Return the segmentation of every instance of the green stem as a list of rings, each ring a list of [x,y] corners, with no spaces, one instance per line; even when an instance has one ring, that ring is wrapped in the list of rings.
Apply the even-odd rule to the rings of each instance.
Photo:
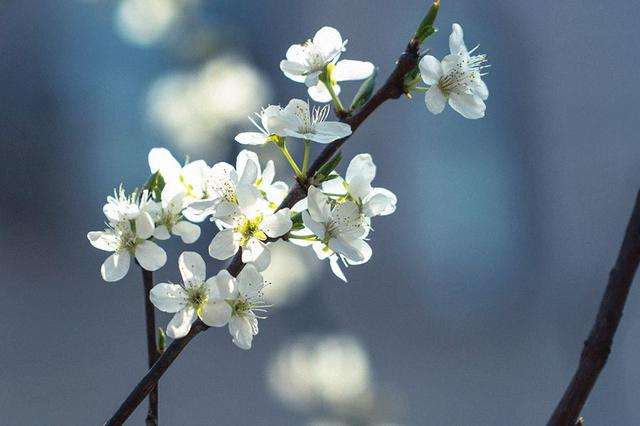
[[[304,140],[304,151],[303,158],[302,171],[306,177],[307,174],[309,162],[310,152],[310,141],[308,140]]]
[[[344,113],[345,111],[344,106],[343,106],[339,97],[335,92],[331,83],[331,82],[323,78],[321,80],[329,92],[331,97],[333,101],[334,107],[335,108],[337,113]]]
[[[316,241],[317,239],[318,238],[314,235],[291,235],[291,234],[287,237],[290,239],[295,239],[311,241]]]
[[[297,178],[302,179],[306,178],[305,177],[305,176],[300,169],[296,162],[291,155],[286,146],[284,142],[281,144],[277,144],[280,149],[283,155],[290,165],[295,174]]]

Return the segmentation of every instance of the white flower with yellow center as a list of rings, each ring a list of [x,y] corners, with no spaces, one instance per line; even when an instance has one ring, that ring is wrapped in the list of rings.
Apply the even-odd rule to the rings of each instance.
[[[289,209],[282,209],[274,213],[273,209],[269,208],[267,201],[259,197],[259,192],[253,185],[241,184],[236,188],[237,202],[222,201],[216,207],[214,218],[221,231],[216,234],[209,247],[209,254],[216,259],[223,260],[232,257],[240,248],[242,252],[242,263],[253,263],[259,271],[266,269],[270,262],[270,254],[266,244],[267,238],[277,238],[287,233],[292,225]]]
[[[165,251],[155,243],[149,240],[153,235],[155,230],[154,220],[148,212],[144,210],[136,200],[136,193],[127,198],[121,188],[116,197],[109,197],[108,202],[103,209],[108,219],[107,228],[103,231],[90,231],[87,236],[91,244],[98,249],[113,253],[103,263],[101,267],[101,275],[105,281],[114,282],[123,278],[129,270],[132,255],[145,270],[154,271],[164,266],[167,257]],[[142,195],[142,204],[146,202],[148,195],[145,191]]]
[[[352,159],[347,169],[346,174],[344,179],[339,176],[336,176],[322,183],[323,192],[331,197],[336,199],[340,202],[348,200],[354,201],[360,208],[362,214],[368,218],[392,214],[396,210],[397,197],[389,189],[372,187],[372,182],[376,174],[376,167],[370,154],[359,154]]]
[[[251,151],[243,150],[238,154],[236,162],[236,170],[239,175],[243,176],[247,170],[247,180],[255,174],[255,179],[253,184],[259,191],[261,196],[269,202],[269,207],[273,209],[279,206],[286,196],[289,190],[288,185],[281,181],[274,181],[275,175],[275,168],[274,163],[271,159],[267,162],[263,171],[262,169],[257,154]]]
[[[313,141],[324,144],[349,136],[352,132],[351,127],[345,123],[334,121],[326,121],[330,111],[329,104],[321,108],[315,107],[312,113],[308,102],[297,99],[292,99],[284,109],[287,114],[283,117],[284,121],[282,131],[284,135],[296,138]]]
[[[304,83],[308,88],[309,95],[315,102],[331,102],[331,96],[324,84],[319,79],[321,74],[326,72],[329,80],[336,95],[340,93],[339,81],[358,80],[367,78],[373,73],[374,65],[368,62],[349,60],[337,61],[344,50],[347,40],[343,41],[339,32],[331,27],[322,27],[314,36],[312,40],[290,46],[286,54],[286,60],[280,61],[280,68],[287,77],[294,81]]]
[[[430,87],[426,93],[425,100],[428,110],[435,114],[441,113],[447,103],[465,118],[474,119],[484,117],[486,107],[484,102],[489,96],[488,88],[482,79],[482,70],[487,67],[485,54],[471,55],[478,47],[468,51],[464,42],[462,26],[453,23],[452,32],[449,39],[450,53],[441,62],[433,56],[427,55],[420,60],[419,67],[422,79]]]
[[[185,207],[188,203],[186,194],[179,186],[165,186],[161,193],[161,202],[149,201],[143,210],[149,212],[154,220],[156,225],[153,237],[159,240],[168,240],[172,234],[180,237],[184,243],[189,244],[194,243],[199,238],[201,231],[199,226],[186,220],[183,214]]]
[[[264,312],[269,306],[264,302],[262,289],[266,286],[262,277],[253,265],[246,265],[235,279],[225,270],[220,271],[217,276],[211,279],[209,297],[203,311],[202,320],[208,325],[219,327],[227,325],[234,344],[243,349],[247,350],[251,348],[253,336],[258,335],[258,319],[264,319],[259,314]]]
[[[205,161],[201,160],[190,162],[183,167],[166,148],[152,148],[148,155],[148,160],[151,173],[160,172],[164,180],[166,186],[176,186],[184,191],[186,200],[191,201],[199,200],[209,197],[205,190],[205,176],[209,169]]]
[[[275,141],[285,136],[282,132],[283,126],[283,118],[285,114],[284,109],[278,105],[270,105],[255,115],[260,119],[260,125],[250,117],[250,121],[258,128],[259,132],[243,132],[238,134],[235,138],[236,141],[242,144],[251,145],[261,145],[271,141]]]
[[[156,308],[164,312],[175,314],[167,326],[166,332],[168,336],[175,339],[183,337],[189,333],[192,323],[199,317],[206,325],[215,326],[209,321],[208,308],[208,301],[217,295],[216,277],[206,279],[206,269],[205,262],[199,254],[194,252],[183,252],[180,256],[178,262],[179,268],[183,281],[182,285],[170,283],[161,283],[154,286],[151,290],[149,296],[151,301]]]

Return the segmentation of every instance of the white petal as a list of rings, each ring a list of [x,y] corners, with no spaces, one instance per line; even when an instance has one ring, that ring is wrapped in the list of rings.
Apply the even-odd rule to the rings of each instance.
[[[136,235],[142,239],[146,239],[150,238],[153,234],[155,227],[154,221],[148,212],[143,212],[135,219],[136,229]]]
[[[270,186],[273,182],[275,175],[275,166],[273,160],[269,160],[266,164],[264,170],[262,171],[261,178],[261,185],[266,187]]]
[[[186,194],[184,185],[178,184],[169,184],[164,187],[161,194],[162,208],[168,212],[174,213],[176,214],[181,212],[186,203],[185,202]]]
[[[239,183],[236,189],[237,200],[241,211],[245,214],[249,213],[249,211],[253,211],[252,207],[255,206],[259,199],[260,194],[253,184],[241,184]]]
[[[199,226],[184,220],[182,220],[174,225],[172,229],[173,234],[181,237],[183,243],[188,244],[195,243],[193,242],[197,241],[201,233],[201,230]]]
[[[307,200],[308,206],[308,210],[311,217],[314,221],[322,223],[326,222],[331,216],[331,212],[328,197],[323,194],[321,190],[315,187],[311,186],[308,190],[308,195]]]
[[[420,72],[422,79],[426,84],[430,85],[434,85],[438,83],[443,74],[442,68],[439,60],[433,56],[427,55],[420,60],[419,65]]]
[[[362,240],[350,240],[350,245],[358,251],[360,255],[358,259],[347,259],[348,263],[354,265],[358,265],[363,264],[369,261],[372,255],[372,250],[370,246],[366,241]]]
[[[339,258],[337,255],[333,255],[329,258],[331,270],[334,274],[334,275],[340,279],[345,282],[348,282],[346,277],[340,266],[339,262]]]
[[[445,96],[437,84],[435,84],[429,88],[425,96],[425,101],[427,108],[430,112],[434,114],[438,114],[442,112],[446,104],[446,98]]]
[[[154,286],[151,290],[149,294],[150,299],[154,306],[161,311],[169,313],[176,313],[185,307],[187,295],[182,286],[175,284],[161,283]]]
[[[397,197],[390,191],[384,188],[374,188],[369,194],[366,199],[363,200],[363,212],[366,216],[370,217],[379,216],[377,215],[384,216],[393,213],[396,209]]]
[[[301,126],[304,122],[308,122],[310,119],[310,113],[309,104],[305,101],[295,98],[290,100],[284,110],[285,115],[290,119],[297,118],[297,123],[293,121],[290,123],[293,131]]]
[[[322,241],[325,237],[325,227],[323,224],[316,221],[310,216],[309,212],[305,211],[301,213],[304,225],[315,235]],[[293,239],[293,241],[298,242],[298,239]]]
[[[152,148],[148,155],[148,160],[151,173],[160,172],[164,179],[165,183],[174,182],[178,180],[182,168],[180,164],[166,148]]]
[[[488,88],[484,82],[480,77],[477,77],[473,82],[471,88],[472,91],[483,100],[487,99],[489,95],[489,91]]]
[[[247,263],[256,262],[267,252],[268,257],[268,250],[265,243],[255,238],[250,238],[246,245],[242,249],[242,259],[243,263]],[[259,268],[259,270],[263,270],[267,268]],[[261,260],[264,261],[264,259]]]
[[[480,97],[470,94],[459,94],[453,93],[450,95],[449,102],[450,106],[464,117],[470,119],[478,119],[484,117],[486,106]]]
[[[195,252],[187,251],[181,254],[178,260],[179,268],[184,284],[187,288],[200,285],[200,284],[204,283],[206,275],[206,265],[201,255]]]
[[[334,59],[343,49],[343,41],[339,32],[334,28],[326,26],[316,32],[313,39],[314,47],[318,49],[322,53],[324,58],[328,61]]]
[[[176,339],[181,338],[185,336],[189,333],[191,326],[197,317],[194,308],[187,308],[178,312],[174,315],[172,319],[167,326],[166,333],[170,338]]]
[[[110,252],[115,251],[118,245],[118,239],[113,232],[109,231],[93,231],[86,234],[92,246],[102,250]]]
[[[244,132],[237,134],[234,140],[242,144],[249,145],[261,145],[267,142],[267,137],[263,133],[255,132]]]
[[[370,154],[358,154],[349,162],[349,166],[345,175],[345,179],[350,187],[352,181],[356,178],[358,178],[365,182],[370,184],[376,176],[376,166]]]
[[[285,208],[278,211],[272,215],[266,216],[260,224],[260,229],[265,232],[266,235],[272,238],[277,238],[287,233],[292,228],[292,223],[289,209]]]
[[[359,206],[355,203],[351,201],[347,201],[334,207],[332,211],[332,221],[340,237],[351,238],[361,238],[365,235],[366,230],[363,224],[363,218],[361,214]]]
[[[349,124],[338,122],[322,122],[315,125],[315,133],[308,138],[319,143],[329,143],[334,141],[351,135],[352,130]]]
[[[334,251],[344,256],[350,260],[356,261],[362,261],[364,258],[363,254],[351,243],[354,241],[359,241],[357,240],[351,240],[351,241],[341,238],[334,238],[329,239],[328,243],[329,247]]]
[[[207,325],[213,327],[221,327],[227,324],[232,314],[232,308],[226,300],[220,300],[216,301],[212,300],[208,300],[204,306],[200,315],[201,320]]]
[[[257,296],[264,286],[264,279],[253,265],[247,264],[238,275],[237,279],[239,292],[246,297],[254,298]]]
[[[327,246],[325,244],[320,242],[317,242],[312,244],[312,248],[318,258],[318,259],[322,260],[327,258],[335,254],[333,250],[332,250]]]
[[[233,315],[229,322],[229,331],[233,339],[233,343],[240,348],[248,351],[252,346],[253,330],[250,320],[244,316]]]
[[[159,269],[166,264],[167,257],[166,252],[154,242],[148,241],[144,241],[136,245],[135,254],[136,259],[143,268],[149,271],[154,271]]]
[[[206,285],[209,299],[216,301],[226,300],[236,298],[238,292],[236,279],[226,270],[221,270],[217,275],[207,280]]]
[[[153,237],[159,240],[166,240],[170,238],[170,234],[166,226],[164,225],[159,225],[161,226],[156,227],[153,234]]]
[[[324,103],[331,102],[332,98],[330,93],[323,82],[319,81],[317,84],[310,87],[309,86],[307,91],[309,95],[314,101]],[[336,84],[332,87],[337,96],[340,92],[340,86]]]
[[[370,77],[374,70],[374,65],[369,62],[353,60],[342,60],[337,62],[332,74],[333,79],[340,81],[361,80]]]
[[[333,173],[334,178],[324,181],[322,184],[322,190],[324,193],[335,194],[343,195],[347,193],[345,186],[345,182],[343,178]]]
[[[305,73],[308,71],[308,66],[300,63],[288,60],[282,60],[279,65],[281,70],[285,75],[287,77],[294,81],[302,83],[305,81],[306,77]]]
[[[213,239],[209,247],[209,254],[214,258],[220,260],[224,260],[232,256],[237,252],[239,245],[235,238],[233,229],[226,229],[217,233]]]
[[[459,24],[455,23],[452,26],[452,32],[449,38],[449,46],[451,54],[462,55],[468,55],[467,49],[463,37],[463,32],[462,28]]]
[[[123,278],[129,270],[130,262],[130,256],[128,252],[124,252],[120,253],[115,253],[108,257],[103,263],[101,267],[101,274],[103,279],[108,282],[114,282]]]
[[[441,63],[442,68],[444,76],[459,72],[461,69],[465,69],[467,65],[463,56],[450,54],[444,57]]]

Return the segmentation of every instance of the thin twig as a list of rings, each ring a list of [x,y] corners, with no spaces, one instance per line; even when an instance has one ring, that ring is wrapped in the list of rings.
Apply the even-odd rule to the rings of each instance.
[[[639,191],[631,217],[627,226],[625,236],[614,267],[610,272],[608,284],[604,293],[595,322],[588,338],[585,342],[577,370],[551,417],[547,426],[572,426],[577,424],[579,415],[600,373],[604,367],[610,354],[614,336],[620,322],[631,285],[640,261],[640,193]]]
[[[120,425],[126,420],[152,389],[167,369],[193,337],[199,333],[209,328],[198,319],[193,325],[190,332],[184,337],[173,341],[130,394],[109,421],[104,425]],[[352,115],[341,116],[340,120],[350,125],[353,133],[384,101],[399,98],[404,92],[404,76],[417,66],[419,44],[416,40],[412,39],[398,60],[395,68],[384,84],[358,112]],[[313,176],[327,161],[331,159],[348,139],[350,137],[345,137],[327,145],[311,165],[307,176]],[[298,180],[278,209],[290,208],[306,196],[307,189],[312,182]],[[239,251],[226,269],[234,277],[244,268]]]
[[[156,342],[156,334],[155,315],[154,308],[149,297],[149,293],[153,286],[153,272],[148,271],[141,267],[143,281],[145,308],[147,341],[148,361],[148,368],[152,367],[160,356]],[[154,386],[149,395],[149,406],[146,421],[147,426],[158,426],[158,385]]]

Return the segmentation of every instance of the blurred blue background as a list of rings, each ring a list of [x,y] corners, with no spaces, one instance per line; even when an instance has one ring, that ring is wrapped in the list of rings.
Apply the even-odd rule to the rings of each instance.
[[[590,328],[640,182],[637,108],[639,55],[633,43],[639,36],[640,3],[633,1],[442,1],[437,34],[426,43],[437,57],[446,54],[451,23],[462,23],[468,46],[480,43],[492,66],[486,80],[491,92],[485,120],[468,121],[449,109],[437,117],[427,112],[421,95],[384,104],[344,147],[345,158],[369,151],[378,165],[377,185],[392,189],[400,198],[396,214],[375,220],[374,257],[367,265],[349,268],[347,286],[332,277],[327,264],[311,263],[289,282],[308,282],[295,298],[272,311],[248,353],[233,347],[226,330],[212,330],[194,340],[159,383],[161,424],[276,425],[318,424],[543,425],[573,373],[584,340]],[[177,156],[232,162],[239,148],[232,140],[237,131],[251,128],[246,116],[267,102],[284,104],[292,97],[307,97],[303,86],[287,80],[277,67],[289,45],[309,37],[324,24],[336,27],[349,42],[344,58],[372,60],[385,78],[426,9],[427,1],[249,1],[143,0],[83,1],[9,0],[0,2],[0,265],[3,275],[0,294],[4,311],[0,352],[0,425],[101,425],[146,371],[143,301],[139,272],[133,269],[120,283],[105,284],[98,273],[105,254],[89,246],[85,233],[102,228],[104,198],[122,181],[130,189],[147,179],[147,150],[165,145]],[[306,384],[305,373],[272,367],[293,343],[337,335],[348,336],[362,352],[355,358],[365,365],[367,394],[378,403],[340,409],[318,396],[313,403],[287,402],[283,394]],[[583,413],[589,425],[640,424],[638,384],[640,380],[640,304],[633,290],[609,362]],[[177,280],[177,255],[186,247],[173,241],[166,246],[170,259],[157,278]],[[204,253],[214,231],[207,222],[196,248]],[[146,407],[135,412],[131,424],[142,424]],[[339,373],[327,388],[347,386]],[[354,94],[358,84],[345,83],[344,95]],[[210,275],[225,264],[209,262]],[[162,326],[170,318],[158,313]]]

